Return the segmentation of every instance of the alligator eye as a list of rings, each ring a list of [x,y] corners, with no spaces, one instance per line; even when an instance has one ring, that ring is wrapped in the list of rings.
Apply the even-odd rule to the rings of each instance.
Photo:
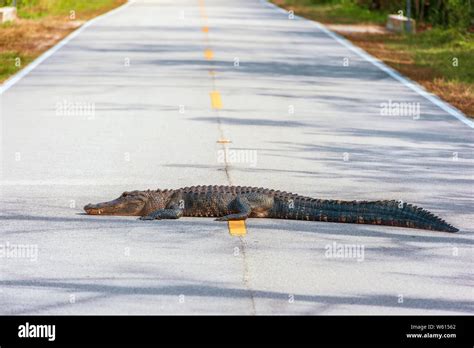
[[[125,197],[130,193],[127,192],[123,192],[125,193],[122,193],[121,197]]]

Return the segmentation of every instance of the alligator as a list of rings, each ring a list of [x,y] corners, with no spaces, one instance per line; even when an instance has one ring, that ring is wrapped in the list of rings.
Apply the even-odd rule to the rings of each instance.
[[[217,221],[244,220],[248,218],[267,218],[365,224],[383,225],[431,230],[447,232],[457,232],[457,229],[431,213],[419,207],[399,201],[392,200],[376,201],[349,201],[316,199],[296,194],[255,187],[231,186],[194,186],[177,189],[151,190],[125,192],[115,200],[96,204],[88,204],[84,208],[87,214],[94,215],[139,216],[141,220],[177,219],[181,217],[215,217]]]

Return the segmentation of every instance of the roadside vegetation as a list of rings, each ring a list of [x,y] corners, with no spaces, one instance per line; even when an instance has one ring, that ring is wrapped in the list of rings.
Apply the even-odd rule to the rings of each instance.
[[[458,108],[470,117],[474,117],[474,22],[474,3],[469,0],[412,0],[413,7],[411,11],[417,22],[417,33],[412,35],[389,33],[384,34],[341,31],[339,33],[384,62],[422,85],[427,89]],[[406,14],[406,1],[370,0],[273,0],[274,3],[289,10],[293,10],[295,14],[327,24],[376,25],[385,25],[389,13],[397,14],[399,10]]]
[[[0,25],[0,82],[2,82],[22,68],[42,53],[51,47],[71,32],[80,26],[87,20],[110,10],[126,2],[126,0],[16,0],[19,20]],[[0,7],[13,5],[13,0],[0,0]]]
[[[331,0],[319,0],[273,0],[272,2],[280,6],[294,11],[297,15],[326,23],[349,24],[356,24],[360,23],[369,24],[384,24],[387,17],[388,11],[371,11],[368,7],[359,6],[355,1],[339,0],[329,1]]]

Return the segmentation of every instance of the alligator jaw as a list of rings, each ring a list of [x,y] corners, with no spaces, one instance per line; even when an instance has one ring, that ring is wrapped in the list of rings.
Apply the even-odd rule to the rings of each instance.
[[[85,212],[90,215],[104,215],[127,216],[141,216],[141,212],[145,204],[141,202],[127,202],[127,200],[119,198],[120,199],[112,200],[112,201],[95,204],[89,204],[84,207]]]
[[[85,206],[84,207],[85,212],[90,215],[113,215],[113,205],[110,205],[108,201],[107,203],[91,204],[91,203]]]

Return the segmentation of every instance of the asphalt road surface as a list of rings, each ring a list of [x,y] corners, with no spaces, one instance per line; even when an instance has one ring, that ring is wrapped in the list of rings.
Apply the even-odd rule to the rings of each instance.
[[[295,18],[259,0],[139,0],[91,23],[3,93],[1,99],[0,314],[372,314],[473,314],[473,184],[474,160],[472,128],[375,65],[313,22]],[[95,217],[81,214],[84,204],[113,199],[126,190],[182,187],[201,184],[248,185],[290,191],[319,198],[358,200],[396,199],[422,206],[461,229],[457,234],[377,226],[257,219],[247,220],[247,236],[240,238],[229,235],[226,224],[203,218],[183,218],[177,221],[142,222],[132,217]],[[406,103],[399,114],[396,103]]]

